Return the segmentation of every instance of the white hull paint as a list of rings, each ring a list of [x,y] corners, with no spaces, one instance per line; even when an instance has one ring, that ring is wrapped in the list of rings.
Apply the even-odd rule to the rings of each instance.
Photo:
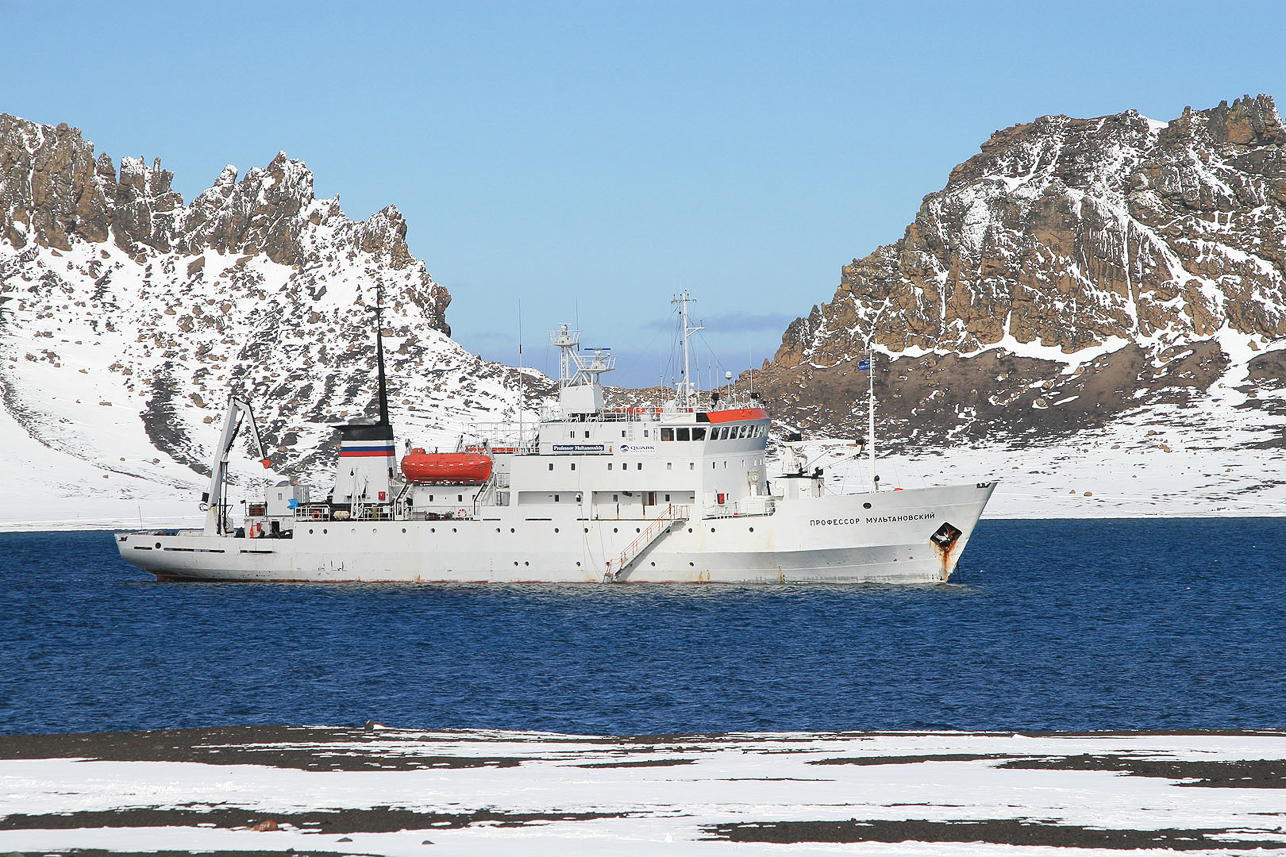
[[[432,521],[310,521],[297,523],[291,539],[212,537],[196,532],[174,535],[122,534],[117,538],[122,557],[162,579],[191,580],[377,582],[602,583],[609,563],[647,526],[646,519],[583,519],[574,507],[534,519],[519,507],[495,507],[476,518]],[[616,582],[807,583],[932,583],[944,581],[953,570],[995,485],[986,484],[780,500],[773,514],[681,520],[640,553]],[[930,538],[946,522],[962,532],[945,551]]]

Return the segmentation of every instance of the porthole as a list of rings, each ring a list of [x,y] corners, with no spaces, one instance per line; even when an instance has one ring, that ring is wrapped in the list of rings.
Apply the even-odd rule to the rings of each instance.
[[[641,529],[636,527],[636,533],[640,533],[641,531]]]
[[[694,562],[689,562],[689,566],[692,567],[694,567]]]
[[[315,530],[311,528],[310,527],[308,531],[310,535],[311,534],[315,534],[314,531]]]
[[[155,549],[160,550],[162,547],[161,543],[157,542],[159,543],[155,543]]]
[[[322,532],[323,534],[327,534],[328,533],[328,529],[327,528],[323,528]]]
[[[457,528],[453,527],[452,530],[453,534],[454,533],[458,532]]]
[[[710,532],[713,533],[716,531],[714,527],[711,527]]]
[[[520,566],[518,561],[514,561],[513,565],[516,567]]]
[[[515,529],[513,528],[510,529],[511,534],[515,532]]]
[[[436,528],[431,528],[430,532],[432,533],[436,533]]]
[[[651,564],[652,568],[656,566],[656,562],[652,560]]]
[[[581,567],[581,562],[577,561],[579,562],[576,562],[576,567]]]
[[[530,565],[529,561],[524,561],[524,565],[525,567]]]
[[[501,528],[496,528],[496,531],[498,534],[501,533]]]
[[[406,528],[402,528],[401,531],[404,535],[407,531]]]
[[[613,530],[614,533],[618,533],[619,532],[618,528],[614,527]]]
[[[862,505],[864,509],[869,509],[872,507],[870,502],[866,502]]]
[[[693,531],[693,529],[689,527],[687,530],[687,532],[691,534]]]
[[[377,532],[378,532],[376,528],[372,528],[372,534],[377,534]]]
[[[586,535],[589,531],[587,527],[585,528],[583,528],[584,533],[586,533]]]
[[[749,527],[749,532],[753,533],[754,532],[754,528],[753,527]]]
[[[554,530],[554,531],[556,534],[560,532],[559,528],[555,527]]]
[[[354,534],[355,536],[356,531],[355,527],[350,529],[350,534]]]

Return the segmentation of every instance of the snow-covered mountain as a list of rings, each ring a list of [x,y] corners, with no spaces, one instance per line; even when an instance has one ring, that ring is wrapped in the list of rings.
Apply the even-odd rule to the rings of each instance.
[[[996,132],[978,154],[953,169],[945,188],[927,196],[902,239],[846,266],[834,298],[791,324],[773,361],[755,380],[780,414],[802,426],[846,435],[864,434],[868,376],[858,365],[872,341],[883,437],[903,450],[948,447],[957,442],[1004,442],[1012,446],[1079,442],[1072,436],[1153,436],[1178,429],[1179,442],[1211,446],[1282,446],[1286,410],[1286,133],[1272,99],[1262,94],[1158,123],[1134,111],[1093,119],[1051,116]]]
[[[337,199],[315,199],[312,174],[304,164],[279,153],[266,168],[226,168],[211,187],[186,205],[158,162],[123,157],[119,167],[67,124],[52,127],[0,114],[0,371],[8,470],[31,484],[9,492],[68,509],[92,499],[118,501],[128,508],[189,497],[199,487],[229,394],[251,400],[273,459],[273,478],[295,477],[326,487],[335,449],[331,423],[376,413],[373,306],[377,287],[382,288],[392,416],[401,436],[429,445],[452,445],[463,427],[512,417],[518,400],[517,371],[476,357],[451,340],[444,314],[451,297],[407,250],[405,220],[393,205],[358,223],[346,218]],[[549,381],[529,372],[528,392],[533,404]]]

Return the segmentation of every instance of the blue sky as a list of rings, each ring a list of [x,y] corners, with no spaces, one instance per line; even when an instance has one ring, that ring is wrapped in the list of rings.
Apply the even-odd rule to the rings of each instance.
[[[834,295],[841,265],[899,238],[919,206],[994,130],[1049,114],[1097,116],[1134,108],[1161,121],[1249,93],[1286,98],[1284,3],[829,3],[635,2],[559,3],[53,3],[0,0],[0,110],[45,123],[67,121],[111,156],[160,157],[187,201],[209,185],[228,162],[245,172],[283,150],[312,167],[319,196],[339,195],[348,216],[361,219],[392,202],[407,216],[411,249],[455,298],[447,315],[459,342],[487,357],[514,362],[520,300],[528,362],[546,369],[545,330],[578,318],[587,343],[615,346],[620,356],[618,384],[658,381],[669,346],[670,297],[688,287],[723,368],[737,371],[774,354],[786,323]]]

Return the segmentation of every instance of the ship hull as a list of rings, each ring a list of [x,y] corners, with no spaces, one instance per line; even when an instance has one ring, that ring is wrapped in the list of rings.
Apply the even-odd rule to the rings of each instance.
[[[161,579],[249,581],[503,583],[643,582],[654,583],[937,583],[949,578],[995,485],[985,484],[794,499],[777,503],[773,514],[675,520],[626,562],[621,555],[648,530],[649,519],[584,519],[574,508],[539,518],[518,507],[495,507],[474,518],[452,520],[298,521],[291,539],[252,539],[194,533],[171,535],[120,533],[116,538],[121,557]]]

